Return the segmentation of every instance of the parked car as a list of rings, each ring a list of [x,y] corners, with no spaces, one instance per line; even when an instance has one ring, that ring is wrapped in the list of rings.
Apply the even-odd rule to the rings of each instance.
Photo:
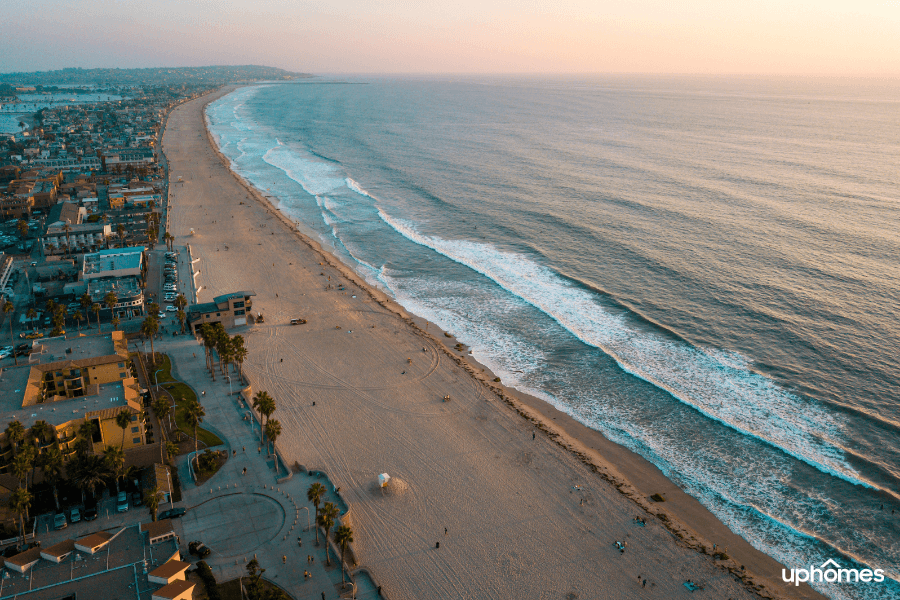
[[[133,491],[131,497],[132,495],[132,505],[135,506],[140,506],[143,504],[142,500],[142,496],[140,491]]]
[[[92,505],[88,505],[85,510],[84,515],[84,521],[92,521],[98,518],[98,512],[96,504]]]
[[[127,496],[126,492],[122,491],[123,492],[119,492],[117,499],[117,512],[125,512],[129,510],[129,505]]]
[[[180,518],[186,513],[186,509],[182,508],[172,508],[162,512],[158,514],[158,519],[167,519]]]
[[[68,525],[65,514],[63,513],[57,513],[54,517],[53,523],[55,530],[60,530],[66,528]]]
[[[73,524],[81,521],[81,513],[79,508],[75,507],[70,510],[70,520]]]
[[[202,559],[207,557],[211,554],[211,550],[200,541],[194,541],[189,543],[189,553],[193,555],[197,556]]]
[[[178,309],[173,305],[169,305],[166,307],[166,311],[169,312],[176,312]]]

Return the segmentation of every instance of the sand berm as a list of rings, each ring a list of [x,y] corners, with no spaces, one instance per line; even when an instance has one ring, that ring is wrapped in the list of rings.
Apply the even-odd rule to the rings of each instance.
[[[327,471],[351,506],[357,560],[371,569],[391,599],[575,599],[688,598],[687,579],[701,584],[707,598],[821,597],[807,587],[794,588],[780,582],[781,565],[744,542],[647,462],[541,402],[495,383],[493,374],[453,346],[457,343],[437,327],[409,314],[382,292],[372,288],[301,232],[270,204],[270,199],[233,174],[206,132],[204,106],[234,88],[225,88],[177,107],[170,113],[162,144],[170,165],[171,185],[169,223],[177,245],[190,244],[199,266],[200,301],[238,290],[254,290],[253,312],[263,312],[266,322],[239,328],[251,351],[244,367],[254,390],[267,390],[276,400],[283,433],[277,444],[288,463]],[[387,494],[376,486],[377,475],[385,471],[395,478]],[[714,543],[728,550],[728,560],[711,556]],[[308,319],[306,325],[290,326],[292,318]],[[664,494],[667,502],[650,501],[653,493]],[[646,519],[646,527],[634,523],[636,515]],[[613,543],[628,542],[623,553]]]

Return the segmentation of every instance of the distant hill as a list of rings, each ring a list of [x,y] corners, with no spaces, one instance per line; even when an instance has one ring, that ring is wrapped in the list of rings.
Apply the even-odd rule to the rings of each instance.
[[[195,67],[123,69],[96,68],[92,69],[68,68],[52,71],[8,73],[0,73],[0,83],[27,85],[48,85],[59,84],[113,86],[117,85],[140,86],[152,85],[169,86],[176,84],[198,85],[205,86],[257,80],[285,80],[312,77],[308,74],[291,72],[277,68],[253,65],[241,65],[239,66],[217,66]]]

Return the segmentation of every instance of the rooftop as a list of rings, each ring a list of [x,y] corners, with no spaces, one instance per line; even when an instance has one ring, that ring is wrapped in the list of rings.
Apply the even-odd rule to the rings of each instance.
[[[60,557],[75,551],[75,540],[69,539],[53,545],[43,550],[42,553],[49,556]]]
[[[171,560],[149,573],[151,576],[168,579],[184,571],[191,566],[191,563],[184,562],[177,560]]]
[[[104,250],[94,253],[84,255],[83,271],[86,275],[93,274],[133,269],[137,269],[141,266],[143,247],[134,247],[130,248],[123,248]]]
[[[167,585],[153,593],[153,598],[158,598],[171,599],[179,597],[182,594],[195,587],[194,583],[183,580],[179,580]]]
[[[226,302],[228,299],[237,298],[244,298],[257,295],[252,291],[239,291],[227,294],[221,295],[213,298],[213,303],[217,304]]]

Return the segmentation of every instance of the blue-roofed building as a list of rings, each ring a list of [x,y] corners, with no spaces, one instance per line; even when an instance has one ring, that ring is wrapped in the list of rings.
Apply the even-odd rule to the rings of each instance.
[[[187,310],[187,321],[191,328],[192,332],[196,333],[196,328],[205,323],[213,324],[221,322],[226,329],[247,324],[247,318],[252,307],[251,297],[256,295],[254,291],[239,291],[215,297],[211,302],[190,305]]]
[[[82,267],[82,277],[92,301],[101,305],[101,313],[105,318],[115,316],[121,319],[128,319],[141,316],[144,311],[144,294],[140,281],[145,265],[144,257],[145,247],[111,248],[84,255]],[[111,312],[106,304],[105,297],[110,293],[116,294],[117,302]]]

